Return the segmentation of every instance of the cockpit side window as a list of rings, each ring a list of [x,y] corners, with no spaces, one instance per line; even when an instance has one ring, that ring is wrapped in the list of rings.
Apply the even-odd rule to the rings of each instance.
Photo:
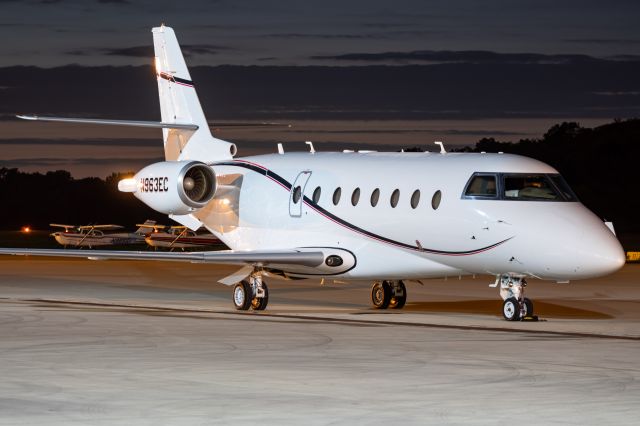
[[[555,186],[560,192],[566,201],[578,201],[577,197],[570,187],[561,175],[557,174],[548,175],[551,180]]]
[[[497,188],[497,179],[495,175],[491,174],[477,174],[472,177],[467,186],[464,195],[468,197],[496,198],[498,193]]]

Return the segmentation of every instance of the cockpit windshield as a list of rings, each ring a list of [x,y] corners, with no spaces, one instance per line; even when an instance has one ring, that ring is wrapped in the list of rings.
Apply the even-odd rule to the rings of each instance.
[[[542,175],[506,175],[504,178],[504,191],[505,199],[524,199],[553,200],[557,201],[562,199],[561,195],[553,186],[546,176]]]
[[[487,173],[476,173],[470,178],[462,198],[526,201],[577,201],[577,198],[564,179],[558,174],[533,174],[519,173],[515,174]]]

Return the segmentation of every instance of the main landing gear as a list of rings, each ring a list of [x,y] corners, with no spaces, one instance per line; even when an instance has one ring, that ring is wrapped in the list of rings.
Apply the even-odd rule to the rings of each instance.
[[[267,307],[269,296],[268,288],[266,282],[263,281],[261,275],[257,274],[253,274],[246,279],[235,285],[233,292],[233,301],[234,305],[237,310],[245,310],[252,309],[258,311],[264,310]]]
[[[524,290],[527,284],[524,277],[513,276],[506,274],[497,277],[496,282],[493,286],[500,285],[500,295],[503,300],[503,316],[507,321],[528,320],[538,320],[533,314],[533,305],[532,301],[524,296]]]
[[[407,294],[405,285],[403,281],[382,281],[380,282],[375,282],[372,287],[371,292],[371,298],[374,308],[379,309],[387,309],[385,308],[399,309],[403,308],[406,302]]]

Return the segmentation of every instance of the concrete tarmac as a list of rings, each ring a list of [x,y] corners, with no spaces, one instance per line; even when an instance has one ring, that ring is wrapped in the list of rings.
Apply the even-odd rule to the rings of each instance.
[[[424,281],[408,285],[409,300],[403,311],[373,311],[369,305],[369,283],[326,283],[321,287],[318,281],[269,281],[270,301],[267,312],[236,312],[231,305],[231,289],[214,282],[237,268],[179,263],[33,259],[0,256],[0,425],[29,424],[123,424],[410,424],[639,424],[640,412],[640,265],[628,265],[610,278],[555,284],[532,280],[527,288],[541,322],[507,323],[500,318],[501,303],[496,289],[487,288],[492,277]]]

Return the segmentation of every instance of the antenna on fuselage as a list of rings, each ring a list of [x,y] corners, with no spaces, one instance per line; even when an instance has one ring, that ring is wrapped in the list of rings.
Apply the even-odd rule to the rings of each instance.
[[[277,144],[278,152],[280,155],[284,154],[284,150],[282,142]]]
[[[444,143],[440,141],[436,141],[433,143],[440,146],[440,154],[446,154],[447,152],[444,147]]]
[[[309,141],[305,141],[305,144],[309,145],[310,149],[310,153],[313,154],[316,152],[313,145],[313,142]]]

